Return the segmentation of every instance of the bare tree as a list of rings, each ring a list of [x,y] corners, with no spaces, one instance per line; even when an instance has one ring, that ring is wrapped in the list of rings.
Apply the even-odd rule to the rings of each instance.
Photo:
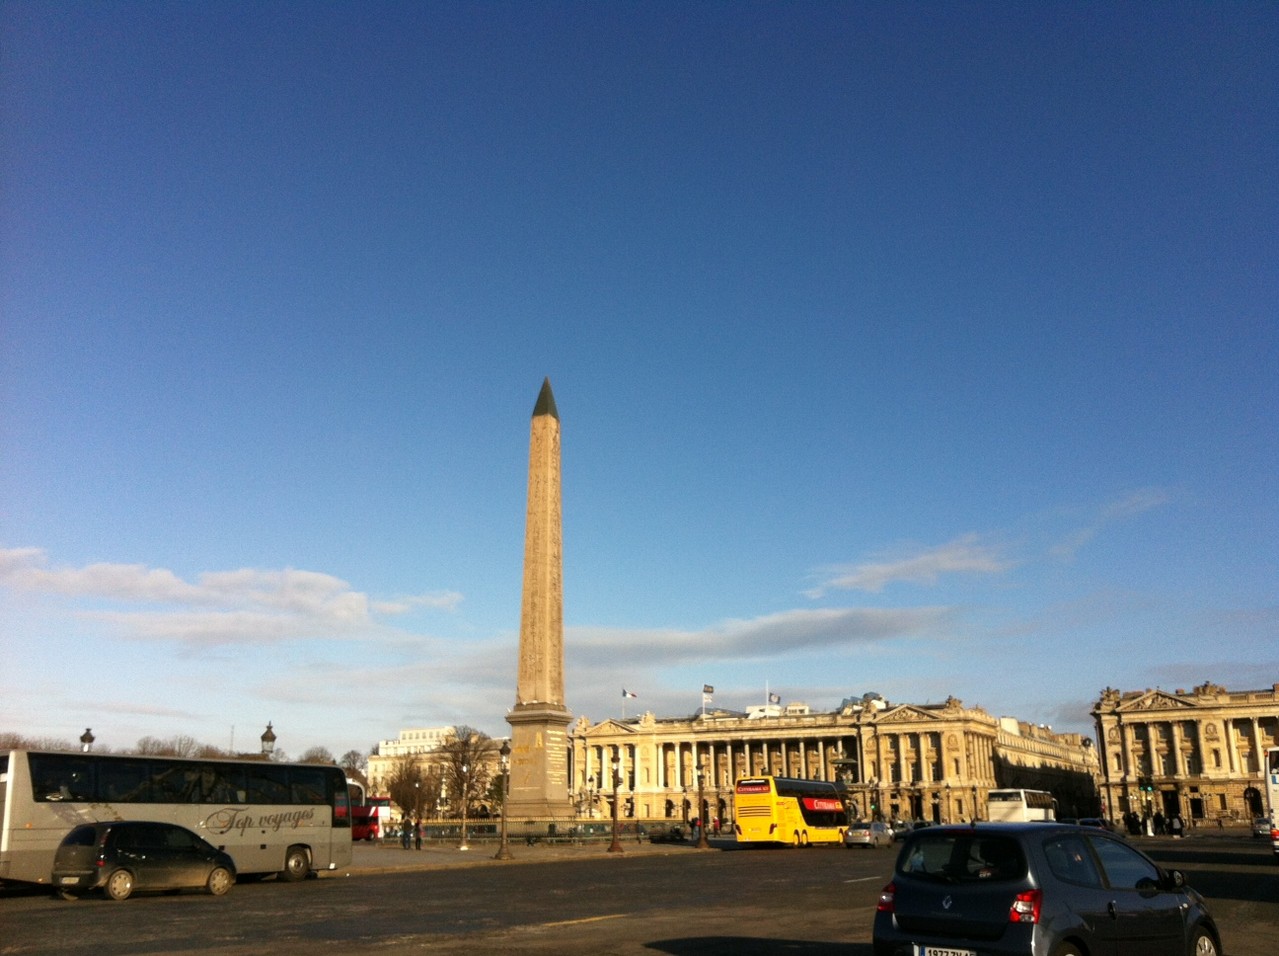
[[[428,787],[427,765],[419,755],[407,755],[396,759],[386,779],[386,788],[391,801],[399,807],[403,816],[419,819],[423,809],[433,797]]]
[[[336,765],[337,762],[330,751],[326,748],[322,746],[316,746],[310,748],[303,753],[299,759],[299,763],[322,764],[327,764]]]
[[[191,736],[185,735],[177,735],[167,739],[161,739],[150,736],[140,738],[135,746],[135,753],[149,755],[188,757],[195,756],[203,746]]]
[[[67,740],[53,737],[47,737],[29,738],[13,732],[0,732],[0,751],[15,749],[57,751],[72,751],[81,749],[78,744],[74,744]]]
[[[367,789],[369,783],[367,776],[367,758],[360,751],[352,749],[346,752],[338,762],[348,778],[358,782]]]
[[[485,734],[471,727],[463,725],[458,727],[439,747],[440,761],[446,787],[451,800],[453,813],[469,815],[473,804],[488,790],[497,746],[495,742]]]

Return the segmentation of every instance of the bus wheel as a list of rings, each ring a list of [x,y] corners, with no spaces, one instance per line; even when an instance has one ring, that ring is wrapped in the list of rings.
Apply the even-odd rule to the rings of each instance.
[[[118,869],[111,873],[103,887],[104,894],[112,900],[121,901],[127,899],[131,894],[133,887],[133,876],[128,870]]]
[[[800,837],[800,845],[802,848],[806,848],[810,846],[808,835],[805,830]]]
[[[306,848],[301,846],[292,846],[287,851],[283,868],[278,875],[281,880],[293,882],[303,880],[310,874],[310,861],[309,854]]]

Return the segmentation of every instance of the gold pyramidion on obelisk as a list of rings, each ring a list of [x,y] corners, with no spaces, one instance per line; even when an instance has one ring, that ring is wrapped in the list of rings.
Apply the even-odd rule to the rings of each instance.
[[[564,702],[563,655],[563,607],[560,423],[549,379],[545,380],[532,413],[518,676],[515,705],[506,717],[512,728],[510,793],[507,808],[508,817],[518,821],[570,819],[571,813],[568,792],[568,752],[567,729],[572,717]]]

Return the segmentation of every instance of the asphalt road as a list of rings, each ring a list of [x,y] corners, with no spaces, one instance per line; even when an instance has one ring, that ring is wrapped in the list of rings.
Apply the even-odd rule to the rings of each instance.
[[[350,870],[297,884],[239,884],[223,899],[192,893],[175,896],[139,896],[122,903],[91,899],[64,903],[46,891],[8,890],[0,895],[0,954],[89,954],[109,956],[203,952],[228,954],[427,953],[442,955],[502,952],[514,956],[653,956],[755,956],[781,953],[796,956],[868,956],[874,900],[892,868],[893,851],[827,848],[699,851],[687,847],[629,846],[621,855],[604,853],[604,846],[557,848],[513,846],[513,862],[492,861],[493,847],[476,846],[466,853],[449,846],[418,851],[360,846]],[[1181,867],[1208,899],[1224,931],[1226,956],[1272,956],[1279,951],[1279,865],[1266,847],[1238,838],[1170,840],[1154,838],[1139,844],[1164,865]]]

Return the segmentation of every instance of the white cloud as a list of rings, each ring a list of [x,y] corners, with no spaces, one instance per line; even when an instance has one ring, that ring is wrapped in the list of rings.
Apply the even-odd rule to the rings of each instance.
[[[570,628],[566,634],[566,647],[576,663],[612,667],[632,661],[650,664],[657,661],[666,666],[705,660],[782,657],[799,650],[869,644],[899,638],[941,635],[954,612],[944,607],[890,609],[798,609],[747,620],[731,620],[697,631]]]
[[[0,585],[12,590],[78,601],[108,601],[128,606],[127,610],[82,610],[80,616],[108,624],[124,638],[153,641],[162,640],[197,646],[274,642],[315,637],[370,637],[384,629],[377,616],[402,614],[419,607],[452,610],[461,602],[461,595],[451,592],[400,597],[392,601],[372,602],[366,594],[352,589],[349,583],[326,573],[288,568],[277,570],[245,569],[201,573],[193,584],[170,571],[137,565],[100,563],[79,567],[50,568],[42,549],[0,549]]]
[[[941,575],[963,573],[994,574],[1011,568],[1012,562],[1001,557],[995,548],[981,542],[977,535],[967,535],[946,544],[916,553],[848,566],[836,566],[825,570],[825,579],[817,587],[805,592],[807,597],[820,598],[829,590],[856,590],[877,593],[890,584],[900,582],[935,584]]]
[[[1098,507],[1090,520],[1082,526],[1070,532],[1049,550],[1054,557],[1070,560],[1108,526],[1137,516],[1174,501],[1174,495],[1166,489],[1152,487],[1131,492],[1122,497]]]

